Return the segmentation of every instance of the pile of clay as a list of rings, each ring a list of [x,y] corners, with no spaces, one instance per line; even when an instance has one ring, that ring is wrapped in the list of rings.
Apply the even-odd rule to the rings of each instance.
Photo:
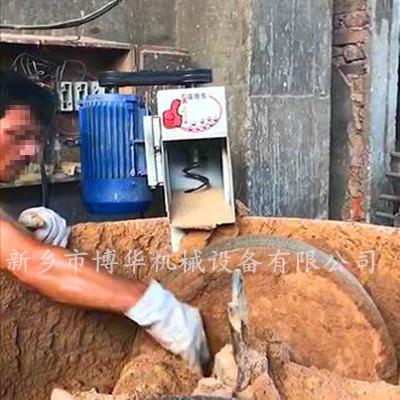
[[[2,384],[1,399],[49,399],[53,389],[60,388],[52,394],[54,400],[135,399],[156,398],[160,396],[189,396],[193,394],[230,398],[234,395],[243,399],[364,399],[400,399],[396,351],[400,346],[400,270],[398,263],[400,245],[400,231],[396,229],[334,222],[246,217],[233,226],[218,229],[213,232],[193,232],[186,237],[182,245],[184,253],[170,258],[172,268],[157,270],[154,266],[154,256],[170,254],[168,223],[164,219],[95,224],[82,224],[74,227],[70,248],[95,256],[97,251],[115,250],[118,263],[114,272],[132,278],[137,277],[147,282],[155,278],[181,299],[201,309],[211,351],[216,360],[211,377],[204,379],[188,369],[183,361],[163,350],[149,338],[139,332],[134,324],[120,317],[75,309],[54,304],[26,291],[9,279],[0,280],[2,315],[1,348],[7,348],[5,362],[1,364]],[[249,314],[249,343],[264,359],[262,371],[258,368],[247,388],[239,394],[234,386],[235,364],[228,347],[231,343],[227,313],[231,287],[231,272],[239,267],[249,269],[249,256],[258,263],[256,271],[246,271],[244,275]],[[136,271],[123,267],[124,261],[133,249],[143,255],[143,266]],[[195,250],[202,250],[202,267],[184,272],[182,260],[195,255]],[[318,260],[315,268],[306,269],[298,266],[298,253],[311,254]],[[374,270],[359,261],[369,251],[375,251]],[[285,268],[275,268],[278,251],[285,252]],[[222,357],[228,358],[228,371],[216,361]],[[230,256],[228,262],[224,264],[222,254]]]
[[[400,387],[383,382],[370,382],[348,379],[330,371],[304,367],[293,361],[293,354],[290,348],[276,335],[266,332],[264,341],[253,344],[259,349],[249,348],[244,377],[239,368],[231,345],[226,345],[220,352],[216,354],[212,376],[207,378],[202,378],[191,372],[178,359],[171,363],[170,356],[153,353],[150,346],[145,352],[147,356],[141,356],[127,365],[112,395],[99,394],[95,389],[84,393],[72,393],[56,388],[51,395],[51,400],[134,400],[149,399],[182,400],[286,400],[374,400],[378,399],[393,400],[400,400]],[[160,396],[171,391],[181,392],[181,397]],[[142,374],[146,369],[147,373]]]
[[[252,400],[318,400],[322,399],[329,400],[374,400],[378,399],[395,400],[400,399],[400,388],[381,382],[368,382],[346,379],[331,372],[312,368],[307,368],[289,361],[282,363],[278,362],[279,368],[275,369],[272,376],[266,371],[255,377],[244,391],[237,393],[234,398],[230,394],[232,390],[228,382],[219,380],[219,376],[203,379],[198,382],[198,387],[193,391],[193,396],[167,397],[159,397],[159,399],[172,400],[188,400],[193,399],[200,400],[227,399]],[[55,389],[50,400],[135,400],[148,398],[137,394],[113,395],[102,395],[94,391],[77,394],[72,394],[63,390]]]

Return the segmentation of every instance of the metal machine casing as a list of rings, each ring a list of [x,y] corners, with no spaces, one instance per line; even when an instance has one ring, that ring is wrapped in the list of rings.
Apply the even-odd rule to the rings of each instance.
[[[225,91],[224,87],[203,87],[198,88],[160,90],[157,95],[158,116],[145,117],[145,134],[146,150],[149,184],[153,186],[164,183],[165,199],[167,212],[173,229],[211,229],[218,225],[235,222],[235,215],[232,170],[229,145]],[[209,178],[211,188],[187,193],[195,184],[192,180],[187,178],[183,172],[188,155],[195,149],[202,159],[199,166],[195,169],[196,173]]]
[[[138,96],[114,94],[101,94],[86,97],[79,110],[80,118],[82,171],[82,188],[84,201],[90,211],[97,214],[114,214],[137,213],[146,211],[152,200],[152,195],[147,183],[147,176],[143,129],[143,117],[148,114],[146,109]]]

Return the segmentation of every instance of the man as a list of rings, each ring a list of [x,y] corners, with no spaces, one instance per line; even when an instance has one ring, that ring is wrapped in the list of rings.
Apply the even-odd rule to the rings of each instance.
[[[58,302],[123,314],[147,330],[159,343],[172,352],[180,355],[187,360],[192,367],[199,369],[208,360],[208,351],[200,314],[195,308],[179,302],[173,295],[154,281],[148,286],[136,280],[124,280],[106,273],[97,272],[93,261],[87,260],[77,274],[69,265],[66,250],[40,242],[30,233],[0,211],[0,269],[7,270],[11,259],[17,254],[25,253],[30,257],[27,269],[15,269],[9,270],[19,281],[46,296]],[[7,181],[13,178],[18,172],[35,154],[45,127],[52,119],[56,104],[54,97],[51,93],[16,73],[12,72],[0,72],[0,181]],[[42,264],[43,254],[49,250],[54,254],[55,265],[45,273],[39,273],[43,268]]]

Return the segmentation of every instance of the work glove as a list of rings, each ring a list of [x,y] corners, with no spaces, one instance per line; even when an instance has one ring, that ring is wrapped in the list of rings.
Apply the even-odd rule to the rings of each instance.
[[[66,220],[54,211],[45,207],[35,207],[23,211],[18,218],[18,222],[28,229],[32,231],[36,239],[44,243],[65,248],[68,242],[70,231],[70,229],[67,225]]]
[[[156,281],[152,281],[145,293],[136,304],[124,314],[129,318],[145,329],[151,336],[165,348],[175,354],[179,355],[189,363],[189,366],[201,373],[203,367],[207,362],[209,358],[209,353],[201,317],[199,311],[195,308],[183,303],[179,302],[173,294],[165,289]]]

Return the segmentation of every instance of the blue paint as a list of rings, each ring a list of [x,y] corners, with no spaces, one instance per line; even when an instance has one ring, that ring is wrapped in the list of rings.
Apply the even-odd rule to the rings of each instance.
[[[139,97],[134,95],[110,94],[89,96],[83,101],[79,111],[80,119],[82,176],[82,190],[84,201],[90,212],[97,214],[117,214],[143,212],[147,210],[152,200],[152,195],[147,183],[147,175],[143,127],[143,116],[147,114],[147,110]]]

